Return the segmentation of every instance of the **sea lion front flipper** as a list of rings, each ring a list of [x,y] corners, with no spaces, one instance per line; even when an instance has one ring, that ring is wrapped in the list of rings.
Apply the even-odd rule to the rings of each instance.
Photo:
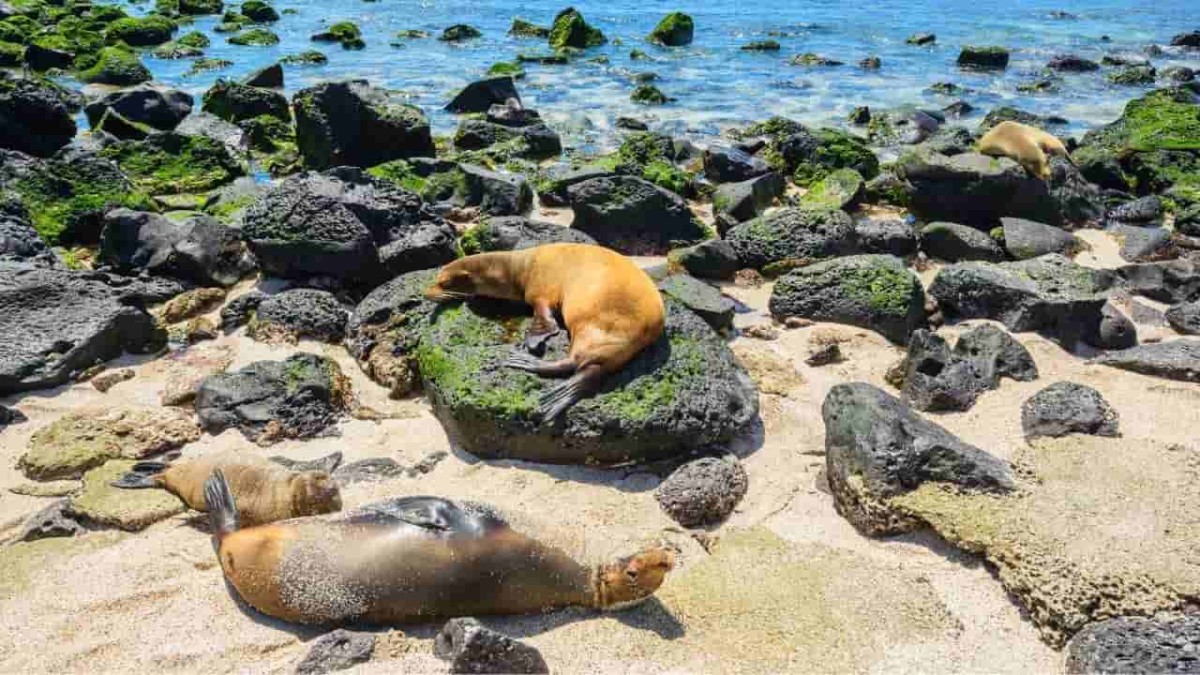
[[[221,540],[227,535],[238,530],[240,526],[240,516],[229,485],[221,469],[215,469],[204,485],[205,502],[208,509],[214,547],[219,550]]]
[[[460,535],[477,536],[498,527],[507,527],[507,523],[499,515],[484,507],[468,503],[462,504],[443,498],[428,496],[407,496],[369,505],[350,515],[349,521],[354,522],[394,523],[401,522],[444,536]]]
[[[534,312],[532,320],[527,329],[524,341],[524,346],[528,352],[539,356],[544,353],[546,344],[551,338],[558,334],[561,330],[549,305],[545,303],[534,303]]]
[[[167,463],[155,461],[142,461],[134,464],[131,470],[116,480],[110,482],[110,486],[125,489],[150,489],[163,487],[160,478],[161,473],[169,467]]]

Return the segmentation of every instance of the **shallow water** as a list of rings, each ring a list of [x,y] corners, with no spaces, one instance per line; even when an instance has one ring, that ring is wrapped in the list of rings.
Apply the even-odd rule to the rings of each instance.
[[[1037,79],[1051,55],[1070,52],[1095,60],[1114,52],[1141,56],[1146,44],[1167,44],[1174,34],[1197,28],[1196,0],[1095,0],[1030,0],[1000,3],[953,0],[878,0],[871,3],[717,0],[687,4],[672,0],[580,0],[574,4],[611,42],[563,66],[526,65],[527,77],[518,83],[525,104],[539,109],[571,146],[609,145],[613,123],[619,115],[644,115],[668,132],[705,136],[732,125],[779,114],[808,122],[841,124],[855,105],[883,108],[905,104],[940,108],[961,97],[977,109],[967,124],[1000,104],[1067,117],[1073,134],[1117,117],[1125,101],[1149,87],[1111,86],[1100,72],[1063,75],[1059,94],[1025,95],[1016,86]],[[144,57],[156,78],[199,95],[219,77],[239,77],[289,54],[315,48],[329,55],[325,66],[285,66],[288,93],[323,80],[356,77],[405,92],[431,115],[437,133],[451,133],[457,122],[440,109],[461,86],[482,76],[491,63],[514,59],[518,52],[547,51],[544,41],[509,37],[507,31],[515,15],[546,26],[566,0],[517,2],[496,0],[275,0],[277,10],[296,10],[271,27],[283,40],[274,47],[243,47],[226,44],[227,35],[212,33],[219,17],[199,17],[194,26],[213,37],[205,56],[232,60],[234,67],[187,77],[190,60],[167,61]],[[677,9],[689,12],[696,20],[695,40],[689,47],[669,49],[646,45],[644,37],[666,12]],[[1000,74],[968,73],[954,66],[962,44],[997,44],[1013,50],[1008,70]],[[358,52],[308,40],[325,25],[340,20],[353,20],[361,26],[368,47]],[[661,90],[678,100],[665,107],[647,108],[631,103],[631,73],[657,72]],[[485,34],[479,39],[451,45],[435,39],[446,25],[469,22]],[[788,65],[791,56],[809,51],[844,62],[845,66],[809,68]],[[1200,66],[1200,54],[1170,51],[1153,64]],[[926,93],[934,82],[953,82],[971,89],[959,98]],[[780,52],[741,52],[740,45],[770,37],[783,45]],[[936,46],[907,46],[905,38],[920,30],[937,33]],[[877,54],[884,66],[874,73],[857,68],[859,58]],[[430,31],[430,39],[396,40],[395,34],[404,28]],[[654,61],[630,60],[634,47],[647,52]],[[1074,18],[1054,18],[1054,10],[1069,12]],[[587,61],[604,54],[608,65]]]

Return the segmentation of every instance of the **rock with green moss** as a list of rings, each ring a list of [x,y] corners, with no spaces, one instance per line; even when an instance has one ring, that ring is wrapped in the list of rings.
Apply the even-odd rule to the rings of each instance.
[[[84,487],[80,494],[71,499],[67,509],[75,517],[104,526],[130,531],[139,531],[155,523],[186,511],[186,506],[178,497],[164,490],[131,490],[114,487],[111,483],[117,480],[134,467],[133,461],[113,460],[89,472],[84,477]]]
[[[24,61],[24,57],[26,49],[25,45],[10,42],[0,41],[0,67],[19,67]]]
[[[99,52],[93,65],[77,73],[78,78],[84,82],[96,84],[105,84],[121,86],[127,86],[139,84],[150,80],[152,76],[148,69],[141,63],[137,54],[130,50],[120,47],[105,47]]]
[[[1020,217],[1056,225],[1062,223],[1060,208],[1045,182],[1029,174],[1012,159],[990,157],[975,153],[966,153],[949,157],[924,148],[919,148],[901,156],[896,165],[896,174],[913,187],[909,197],[909,208],[921,220],[948,220],[984,228],[994,227],[1002,216]]]
[[[280,40],[279,36],[272,31],[264,28],[252,28],[229,37],[227,41],[230,44],[242,46],[272,46],[278,44]]]
[[[561,138],[554,130],[539,120],[524,126],[512,127],[482,119],[467,118],[463,120],[455,134],[453,141],[456,149],[462,151],[482,150],[500,164],[515,158],[544,159],[558,156],[562,151]]]
[[[143,17],[128,17],[117,20],[108,25],[105,31],[105,37],[110,44],[121,42],[133,47],[146,47],[158,45],[169,41],[177,26],[174,22],[164,16],[150,15]]]
[[[809,261],[853,253],[855,249],[855,234],[852,220],[845,212],[830,210],[807,210],[787,206],[736,226],[726,233],[725,238],[736,252],[743,267],[762,268],[768,265],[785,261]]]
[[[485,252],[518,250],[550,243],[568,243],[597,244],[593,238],[582,231],[556,224],[532,220],[521,216],[488,217],[462,235],[460,245],[465,255],[472,255]]]
[[[684,46],[692,43],[694,31],[694,22],[691,16],[680,12],[672,12],[664,17],[650,34],[648,40],[654,43],[666,46]]]
[[[981,230],[955,223],[935,221],[927,224],[920,231],[920,242],[921,250],[931,257],[945,261],[954,262],[971,260],[1000,261],[1005,259],[1005,252],[997,241]]]
[[[673,457],[699,447],[727,443],[757,417],[757,391],[724,342],[703,320],[674,301],[668,299],[665,335],[606,381],[600,393],[576,404],[554,425],[543,424],[533,416],[540,394],[556,382],[501,365],[521,340],[529,318],[527,310],[485,301],[447,307],[429,319],[416,344],[416,363],[435,412],[453,438],[467,451],[488,458],[516,458],[555,463],[615,463]],[[551,340],[546,359],[563,358],[569,342],[565,332]]]
[[[801,209],[822,211],[835,210],[848,210],[862,198],[864,183],[862,176],[852,169],[838,169],[811,185],[808,190],[796,203]]]
[[[218,434],[229,428],[236,428],[248,439],[264,446],[287,438],[310,438],[323,432],[341,418],[350,408],[353,396],[349,382],[336,363],[324,357],[303,352],[281,361],[257,361],[233,372],[221,373],[206,378],[197,389],[195,408],[202,428],[209,433]]]
[[[280,59],[280,63],[288,65],[325,65],[328,61],[328,57],[320,51],[314,50],[308,50],[303,52],[286,55]]]
[[[564,65],[568,63],[570,59],[568,54],[560,51],[555,53],[548,54],[544,53],[519,53],[516,58],[518,63],[533,63],[543,65]]]
[[[0,148],[8,149],[43,157],[51,155],[71,141],[77,131],[71,110],[57,88],[46,80],[20,78],[22,79],[0,79]]]
[[[723,236],[736,224],[750,220],[760,215],[785,193],[786,181],[775,171],[740,182],[724,183],[717,187],[712,197],[714,218],[719,232]]]
[[[793,166],[792,175],[799,185],[809,185],[836,170],[846,168],[855,170],[867,180],[879,173],[879,161],[863,141],[847,133],[831,129],[820,129],[806,137],[802,132],[786,138],[782,143],[780,152],[789,166]]]
[[[72,412],[35,432],[17,465],[26,477],[37,480],[50,480],[78,478],[88,471],[113,459],[139,459],[177,449],[200,438],[200,429],[189,417],[175,410],[164,408],[119,408]]]
[[[185,74],[185,77],[195,76],[199,74],[216,70],[222,70],[230,67],[234,65],[232,61],[224,59],[208,58],[200,58],[196,60]]]
[[[663,105],[670,102],[672,99],[666,96],[663,92],[653,85],[645,84],[637,87],[631,95],[631,101],[644,105]]]
[[[961,50],[956,62],[960,68],[976,70],[1002,70],[1007,67],[1010,56],[1009,51],[1003,47],[993,46],[964,46]]]
[[[221,78],[204,94],[202,110],[230,122],[238,122],[264,116],[269,116],[289,123],[291,115],[288,102],[282,93],[271,89],[250,86]]]
[[[404,103],[396,92],[373,87],[363,79],[320,84],[297,92],[292,101],[296,119],[297,143],[306,166],[319,169],[344,165],[368,167],[396,159],[415,157],[431,157],[436,155],[428,119],[420,108]]]
[[[1152,65],[1127,65],[1107,74],[1106,77],[1110,83],[1121,85],[1138,85],[1153,84],[1156,76],[1156,70]]]
[[[509,35],[520,37],[547,39],[550,37],[550,29],[545,27],[536,25],[532,23],[519,18],[514,18],[511,27],[509,31]]]
[[[174,194],[203,192],[228,183],[245,173],[244,168],[222,143],[203,136],[190,136],[173,132],[161,132],[140,141],[120,141],[104,148],[100,155],[114,160],[131,180],[135,188],[150,194]]]
[[[180,14],[192,16],[193,15],[208,15],[221,13],[224,9],[224,4],[222,0],[179,0],[178,5],[178,10]]]
[[[180,90],[149,84],[145,84],[109,93],[85,106],[85,112],[90,124],[95,125],[99,123],[106,111],[113,111],[129,121],[151,127],[156,130],[172,130],[191,113],[194,100],[192,95]]]
[[[888,255],[857,255],[833,259],[793,270],[777,280],[769,302],[769,308],[773,316],[781,320],[794,316],[819,321],[830,321],[874,330],[895,344],[906,344],[913,331],[925,325],[925,295],[919,279],[905,267],[901,259]]]
[[[366,374],[375,382],[387,388],[393,398],[400,398],[420,389],[420,373],[417,361],[417,348],[421,337],[432,321],[438,306],[424,299],[423,292],[437,277],[437,268],[410,272],[396,277],[372,291],[359,304],[349,318],[346,331],[345,346]]]
[[[568,47],[580,49],[602,45],[606,43],[607,39],[601,31],[589,25],[581,14],[573,8],[567,8],[557,15],[549,34],[549,43],[552,48],[563,48]]]
[[[793,65],[812,67],[820,67],[839,66],[844,65],[843,62],[810,52],[797,55],[788,62]]]
[[[346,49],[361,49],[365,47],[365,42],[362,38],[361,30],[355,23],[348,21],[341,21],[330,25],[326,30],[311,36],[312,41],[323,42],[334,42],[339,43]]]
[[[269,23],[278,21],[280,17],[277,11],[270,5],[262,0],[246,0],[241,6],[241,14],[253,21],[259,23]]]
[[[630,176],[615,176],[595,178],[572,185],[567,190],[574,217],[573,227],[585,232],[604,245],[630,255],[660,255],[675,247],[708,239],[709,232],[694,218],[685,201],[679,196],[643,179]]]
[[[150,52],[154,58],[168,60],[177,60],[202,57],[204,53],[203,49],[182,44],[174,41],[160,45]]]
[[[472,26],[464,24],[457,24],[444,29],[442,35],[437,39],[447,42],[458,42],[478,38],[482,36],[482,32]]]
[[[760,41],[755,41],[745,44],[739,48],[743,51],[766,52],[776,52],[781,50],[781,44],[774,40],[764,40]]]

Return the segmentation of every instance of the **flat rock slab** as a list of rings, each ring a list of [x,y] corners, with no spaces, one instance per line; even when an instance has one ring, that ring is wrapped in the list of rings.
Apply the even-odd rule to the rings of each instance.
[[[1043,440],[1019,451],[1013,461],[1024,468],[1021,489],[1005,496],[967,494],[931,482],[889,500],[890,508],[927,524],[950,544],[983,556],[995,567],[1002,585],[1019,600],[1048,642],[1057,647],[1087,624],[1113,616],[1146,615],[1183,609],[1200,591],[1200,562],[1194,554],[1200,523],[1194,515],[1200,507],[1200,494],[1195,489],[1197,469],[1180,446],[1143,439],[1077,435]]]
[[[1200,340],[1192,339],[1180,339],[1167,342],[1147,344],[1119,351],[1110,352],[1097,358],[1093,362],[1147,375],[1182,381],[1200,381]]]
[[[184,511],[186,507],[179,498],[163,490],[131,490],[112,487],[110,483],[132,469],[134,462],[125,460],[112,460],[99,467],[90,471],[84,476],[82,492],[71,500],[68,510],[75,516],[102,525],[129,531],[137,531]]]
[[[26,453],[19,459],[18,466],[27,477],[39,480],[78,478],[91,469],[117,458],[136,459],[178,448],[200,438],[200,429],[189,416],[175,410],[160,408],[125,408],[71,412],[39,430],[30,438]]]

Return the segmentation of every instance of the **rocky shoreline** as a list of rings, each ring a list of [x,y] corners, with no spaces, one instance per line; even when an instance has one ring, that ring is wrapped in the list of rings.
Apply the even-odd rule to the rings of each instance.
[[[613,545],[655,534],[684,552],[683,575],[630,621],[662,629],[671,616],[682,648],[646,641],[614,657],[626,668],[711,669],[708,659],[743,658],[751,672],[816,666],[788,655],[797,644],[817,655],[837,640],[807,625],[806,608],[820,606],[838,626],[871,614],[808,599],[800,585],[835,594],[839,580],[884,573],[896,538],[925,533],[951,554],[983,559],[1023,613],[1005,619],[1042,637],[1023,665],[1044,669],[1061,648],[1070,672],[1169,670],[1194,664],[1197,632],[1188,615],[1200,592],[1200,567],[1194,563],[1196,442],[1168,415],[1191,410],[1200,385],[1200,246],[1200,88],[1187,73],[1140,63],[1098,63],[1064,54],[1046,64],[1055,77],[1107,68],[1114,82],[1157,82],[1161,87],[1130,99],[1119,119],[1066,141],[1073,158],[1055,158],[1045,181],[1012,160],[975,153],[975,140],[1006,119],[1054,129],[1055,120],[997,107],[974,129],[956,123],[954,110],[857,110],[846,128],[818,128],[775,116],[700,142],[655,131],[653,121],[623,118],[620,147],[609,154],[579,154],[519,94],[521,63],[580,60],[609,38],[572,8],[545,27],[514,19],[512,32],[546,44],[466,87],[445,106],[461,120],[452,138],[433,134],[427,112],[365,79],[323,82],[285,96],[282,64],[212,86],[201,98],[152,82],[141,56],[198,58],[210,37],[182,30],[188,16],[223,12],[222,4],[181,0],[138,18],[113,5],[0,4],[0,63],[37,72],[0,72],[0,455],[4,455],[0,607],[15,616],[71,615],[70,601],[47,608],[40,588],[89,558],[141,544],[202,550],[206,536],[172,495],[121,492],[108,483],[139,459],[232,445],[245,453],[278,446],[281,461],[299,462],[345,449],[351,461],[335,469],[351,505],[400,490],[478,491],[518,510],[542,493],[581,512],[566,524]],[[420,295],[438,267],[461,256],[565,241],[598,244],[641,259],[667,300],[665,335],[555,427],[531,417],[544,381],[499,365],[523,332],[527,309],[483,300],[439,308]],[[385,655],[389,633],[335,631],[318,640],[300,673],[401,661],[422,670],[445,670],[407,652],[437,653],[456,672],[557,669],[590,670],[602,665],[556,641],[569,627],[455,620],[435,642],[405,636]],[[959,639],[943,600],[914,591],[857,634],[865,645],[886,636],[928,644]],[[726,588],[741,566],[790,581],[752,594],[773,634],[749,654],[716,615],[739,603]],[[267,2],[247,0],[217,27],[235,44],[269,44],[281,15]],[[265,645],[288,632],[262,626],[261,653],[172,663],[168,653],[136,662],[170,670],[200,667],[294,669],[300,659],[272,663]],[[802,533],[806,519],[789,512],[801,491],[839,524],[838,545]],[[694,20],[678,11],[665,17],[646,41],[668,49],[694,40]],[[1004,48],[964,46],[957,65],[984,72],[1007,67]],[[69,670],[83,662],[25,655],[0,661],[0,669]],[[335,24],[312,40],[356,50],[363,39],[354,24]],[[161,573],[149,559],[110,574],[128,583]],[[667,104],[670,97],[647,81],[630,95],[647,106]],[[864,670],[872,656],[846,646],[835,669]],[[195,562],[189,593],[201,593],[216,564]],[[1200,50],[1195,32],[1175,35],[1167,49]],[[77,91],[42,74],[113,86]],[[472,26],[454,25],[439,40],[473,40]],[[803,53],[798,67],[834,67],[830,58]],[[549,356],[565,354],[566,334],[548,343]],[[980,666],[956,655],[938,667]],[[687,646],[691,630],[712,649]],[[175,626],[177,641],[201,624]]]

